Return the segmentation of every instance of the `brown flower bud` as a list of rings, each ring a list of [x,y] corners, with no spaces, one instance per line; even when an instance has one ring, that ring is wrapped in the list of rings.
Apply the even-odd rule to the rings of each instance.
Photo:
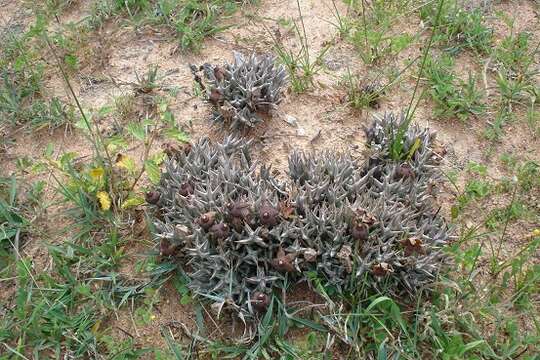
[[[368,225],[354,221],[350,230],[351,236],[352,236],[354,240],[362,242],[367,240],[369,235],[368,226]]]
[[[229,211],[229,213],[233,218],[237,218],[243,220],[248,220],[251,214],[251,211],[250,206],[247,202],[238,201],[233,203],[229,203],[227,206]]]
[[[196,221],[201,227],[202,228],[206,231],[211,227],[214,225],[216,212],[208,212],[206,213],[201,215]]]
[[[236,110],[229,102],[225,101],[223,105],[219,107],[218,111],[225,121],[231,121],[235,115],[236,114]]]
[[[225,72],[223,68],[219,66],[215,66],[213,72],[214,70],[214,75],[216,78],[216,79],[218,82],[222,82],[224,79]]]
[[[415,174],[412,168],[407,164],[403,164],[399,166],[399,167],[396,171],[394,178],[397,180],[407,178],[414,178]]]
[[[244,228],[244,220],[243,220],[240,218],[233,217],[230,222],[230,223],[235,230],[240,233]]]
[[[191,150],[192,145],[188,143],[182,144],[180,144],[171,142],[167,142],[163,144],[162,145],[162,149],[165,154],[170,158],[176,157],[177,156],[183,152],[186,156]]]
[[[181,184],[178,192],[180,195],[185,197],[190,195],[193,194],[194,190],[193,186],[189,182],[185,182]]]
[[[388,274],[394,272],[394,271],[388,263],[382,262],[379,264],[374,265],[372,271],[375,276],[382,277]]]
[[[253,308],[257,311],[265,311],[270,303],[270,298],[267,294],[260,292],[255,292],[254,294],[253,292],[253,296],[251,299],[251,304]]]
[[[182,145],[182,149],[183,149],[185,155],[187,155],[191,152],[192,146],[190,143],[186,143]]]
[[[224,239],[228,237],[230,233],[230,227],[225,223],[221,222],[210,227],[210,234],[216,239],[220,239],[220,240]]]
[[[216,105],[220,105],[223,104],[224,98],[223,94],[217,89],[215,88],[213,88],[209,96],[209,100],[212,104]]]
[[[295,272],[296,270],[293,264],[294,259],[296,258],[295,254],[289,253],[291,254],[285,254],[285,253],[281,247],[278,251],[276,258],[272,259],[271,263],[273,267],[279,271],[284,272]]]
[[[373,226],[376,222],[376,218],[371,213],[367,213],[367,211],[361,218],[361,222],[369,227]]]
[[[352,271],[352,261],[351,257],[352,253],[352,249],[350,245],[343,245],[340,250],[336,255],[336,256],[341,262],[344,265],[346,272],[351,273]]]
[[[409,256],[414,253],[423,253],[422,240],[416,237],[411,237],[401,241],[402,246],[404,247],[404,251],[406,256]]]
[[[281,201],[279,204],[280,212],[281,216],[285,219],[292,219],[294,216],[294,207],[290,205],[289,201]]]
[[[145,194],[145,199],[148,204],[152,204],[154,205],[158,203],[160,198],[160,193],[156,191],[150,191]]]
[[[265,204],[260,207],[259,211],[259,215],[261,224],[270,227],[274,226],[278,223],[279,219],[279,211],[273,207],[269,204]]]
[[[160,244],[160,255],[163,256],[169,256],[173,255],[177,252],[178,248],[178,244],[171,244],[169,240],[165,239],[161,239]]]

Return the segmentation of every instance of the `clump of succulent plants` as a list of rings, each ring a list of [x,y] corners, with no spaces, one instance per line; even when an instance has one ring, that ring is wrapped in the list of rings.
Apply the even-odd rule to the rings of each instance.
[[[314,274],[325,283],[345,293],[361,286],[396,296],[414,295],[418,289],[429,288],[445,261],[442,249],[449,240],[449,230],[433,205],[434,188],[439,178],[437,168],[438,160],[433,148],[434,135],[415,126],[410,127],[405,134],[404,148],[408,156],[401,161],[393,161],[389,155],[389,147],[402,118],[387,113],[382,119],[376,119],[366,131],[372,153],[368,160],[362,163],[346,154],[293,152],[290,156],[287,179],[277,178],[266,166],[258,167],[249,154],[249,143],[229,136],[222,144],[214,144],[205,138],[188,148],[172,153],[166,162],[160,185],[146,199],[156,210],[156,232],[161,254],[177,262],[190,279],[190,286],[194,293],[215,303],[218,308],[232,309],[243,318],[253,317],[268,307],[273,289],[283,287],[285,280],[310,280]]]
[[[205,90],[209,100],[214,106],[213,121],[221,123],[228,123],[231,129],[239,129],[245,127],[253,127],[262,121],[261,114],[270,114],[282,100],[282,93],[287,80],[287,73],[283,66],[276,64],[273,57],[269,55],[257,55],[253,54],[247,57],[234,51],[234,62],[223,66],[207,64],[203,65],[199,68],[191,66],[195,79]],[[202,81],[198,71],[203,71],[203,75],[206,81]]]

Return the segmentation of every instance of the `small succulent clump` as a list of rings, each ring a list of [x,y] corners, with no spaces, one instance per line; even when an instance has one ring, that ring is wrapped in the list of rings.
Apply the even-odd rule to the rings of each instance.
[[[346,293],[362,285],[396,296],[413,295],[419,289],[429,287],[446,261],[442,249],[449,240],[448,228],[433,206],[434,186],[439,179],[437,168],[438,159],[432,147],[434,135],[415,126],[411,127],[405,135],[405,150],[411,154],[406,160],[395,162],[389,156],[389,148],[394,131],[403,120],[391,114],[375,121],[367,131],[368,144],[373,150],[371,157],[362,164],[349,156],[324,152],[316,154],[293,152],[289,158],[288,180],[278,179],[264,166],[259,169],[251,158],[246,142],[230,137],[221,144],[213,144],[207,139],[201,140],[186,151],[178,151],[168,160],[159,187],[146,197],[156,211],[156,235],[162,254],[178,262],[191,281],[190,286],[194,293],[235,311],[245,318],[266,310],[273,288],[281,288],[285,280],[309,279],[314,273],[328,285]]]
[[[204,64],[198,69],[192,65],[192,69],[196,81],[203,86],[207,93],[208,99],[214,106],[213,121],[221,123],[228,123],[231,129],[239,129],[245,127],[253,127],[263,120],[258,114],[270,114],[282,100],[282,92],[287,80],[287,73],[283,66],[275,64],[274,58],[269,55],[258,56],[254,54],[248,57],[234,52],[234,62],[223,67]],[[207,86],[203,84],[201,77],[197,73],[199,69],[203,71]]]
[[[362,82],[357,90],[358,94],[350,94],[350,96],[359,98],[363,99],[361,101],[368,107],[374,108],[378,108],[381,97],[384,93],[384,89],[380,81],[376,80],[371,80],[367,79]]]

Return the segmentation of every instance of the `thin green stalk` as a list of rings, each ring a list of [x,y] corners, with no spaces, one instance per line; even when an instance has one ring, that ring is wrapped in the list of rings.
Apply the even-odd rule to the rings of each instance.
[[[297,5],[301,23],[303,31],[303,35],[304,35],[303,39],[304,45],[302,46],[305,46],[306,58],[308,64],[310,63],[310,59],[309,48],[307,38],[307,34],[305,26],[303,19],[303,15],[302,14],[300,5],[299,0],[297,0]]]
[[[148,159],[150,150],[156,137],[157,133],[157,128],[154,128],[154,130],[151,134],[150,138],[147,143],[146,141],[145,144],[145,148],[143,157],[141,170],[135,178],[131,186],[130,187],[129,192],[133,191],[136,185],[144,173],[146,169],[146,162]]]
[[[369,49],[367,31],[367,27],[365,13],[365,0],[362,0],[362,19],[364,30],[365,45],[366,51],[369,51],[369,55],[371,59],[371,52]]]
[[[500,254],[500,253],[510,219],[510,215],[509,213],[514,203],[516,197],[517,191],[518,186],[517,183],[514,183],[514,187],[512,195],[511,201],[506,210],[507,210],[505,222],[503,230],[499,239],[499,245],[496,254],[492,254],[494,263],[492,270],[493,271],[497,270],[495,268],[497,265]],[[499,273],[499,271],[495,272],[497,273]]]
[[[98,160],[103,165],[103,159],[100,153],[98,143],[96,137],[88,119],[85,114],[79,101],[72,87],[66,72],[65,71],[57,54],[53,47],[47,34],[45,34],[45,39],[47,44],[51,51],[64,80],[71,94],[84,121],[86,126],[89,130],[93,146],[94,146]]]
[[[400,125],[396,136],[393,140],[391,147],[391,155],[394,160],[399,160],[401,157],[401,152],[403,144],[403,138],[411,122],[416,109],[422,97],[421,95],[413,109],[413,103],[416,96],[427,59],[434,39],[435,31],[432,31],[428,44],[424,51],[421,65],[412,96],[408,106],[404,121]],[[445,0],[440,0],[434,24],[434,29],[438,27],[444,3]]]
[[[340,15],[336,5],[335,0],[332,0],[332,4],[335,12],[336,13],[336,17],[338,22],[339,30],[342,30],[344,24],[342,19]],[[349,10],[349,7],[348,8]]]
[[[109,189],[111,197],[113,197],[115,192],[114,191],[115,177],[112,168],[114,163],[105,143],[102,135],[96,123],[93,131],[89,121],[84,112],[76,94],[75,93],[67,75],[55,50],[51,43],[47,33],[45,33],[45,39],[56,61],[57,65],[68,88],[87,127],[90,133],[92,143],[95,149],[97,158],[100,165],[109,170],[110,179],[109,184]],[[104,162],[100,152],[98,144],[102,147],[111,168],[104,166]]]
[[[414,113],[409,113],[416,95],[423,72],[425,65],[427,61],[427,57],[431,48],[433,41],[435,32],[435,28],[437,28],[439,24],[441,13],[442,15],[442,10],[445,0],[440,0],[438,9],[433,28],[434,28],[428,41],[428,45],[424,51],[423,57],[420,70],[416,82],[414,90],[407,110],[406,117],[406,122],[408,123],[410,122],[410,118]],[[418,102],[421,100],[419,98]]]

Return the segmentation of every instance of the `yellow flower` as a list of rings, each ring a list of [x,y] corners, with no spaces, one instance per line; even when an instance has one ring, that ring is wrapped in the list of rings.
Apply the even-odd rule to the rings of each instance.
[[[99,180],[104,174],[104,169],[101,167],[97,167],[99,168],[94,168],[89,171],[90,176],[95,180]]]
[[[99,191],[96,196],[100,204],[101,209],[105,211],[110,209],[111,205],[111,200],[108,193],[104,191]]]
[[[533,236],[540,236],[540,228],[537,228],[533,230],[533,233],[532,231]]]

